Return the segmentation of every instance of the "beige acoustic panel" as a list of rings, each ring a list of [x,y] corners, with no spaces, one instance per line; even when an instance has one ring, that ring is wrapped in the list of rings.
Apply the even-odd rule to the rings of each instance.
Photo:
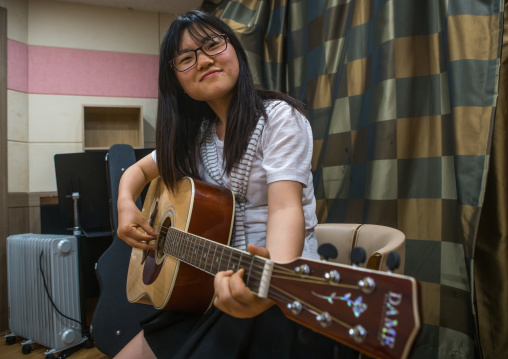
[[[28,0],[3,0],[4,6],[7,10],[7,37],[12,40],[27,44],[28,40]]]
[[[157,99],[80,96],[48,95],[30,94],[29,99],[29,142],[62,143],[77,142],[82,148],[83,134],[83,105],[88,104],[95,106],[104,106],[108,107],[123,106],[138,106],[143,108],[143,119],[144,127],[143,131],[147,142],[154,142],[154,135],[156,119],[157,105]]]
[[[82,147],[81,143],[29,143],[29,192],[49,192],[56,191],[56,179],[54,161],[54,155],[64,153],[73,153],[82,152]]]
[[[28,144],[25,142],[8,141],[8,148],[7,169],[8,175],[8,192],[28,192],[29,186],[29,177],[28,162],[29,158],[28,151]]]
[[[29,20],[29,44],[34,45],[81,49],[121,52],[145,54],[159,54],[159,21],[157,13],[115,8],[85,5],[55,1],[39,0],[30,0],[28,14]]]
[[[7,90],[7,139],[13,141],[24,142],[28,142],[28,95],[19,91]]]
[[[184,13],[190,10],[200,8],[203,2],[202,0],[124,0],[60,0],[65,2],[104,6],[123,8],[128,8],[128,9],[163,13],[176,14]],[[217,3],[217,0],[213,1]]]
[[[171,14],[162,14],[161,12],[160,16],[159,33],[159,43],[161,43],[169,27],[176,17],[177,16],[175,16]]]

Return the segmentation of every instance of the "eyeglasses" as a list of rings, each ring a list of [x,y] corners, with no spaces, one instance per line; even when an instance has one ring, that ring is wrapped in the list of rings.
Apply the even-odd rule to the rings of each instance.
[[[227,49],[227,36],[223,34],[212,37],[201,45],[201,46],[193,50],[186,51],[177,55],[175,58],[170,61],[171,66],[179,72],[183,72],[189,69],[195,65],[197,61],[197,51],[201,50],[205,54],[211,57],[219,54],[223,52]]]

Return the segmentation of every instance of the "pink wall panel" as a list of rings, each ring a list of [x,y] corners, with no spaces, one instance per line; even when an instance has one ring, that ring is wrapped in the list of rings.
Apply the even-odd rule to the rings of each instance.
[[[13,90],[26,93],[28,92],[28,45],[8,39],[7,44],[7,88]]]
[[[38,46],[29,46],[28,53],[28,93],[36,94],[79,95],[88,96],[111,97],[157,98],[158,56],[152,55],[86,50]]]

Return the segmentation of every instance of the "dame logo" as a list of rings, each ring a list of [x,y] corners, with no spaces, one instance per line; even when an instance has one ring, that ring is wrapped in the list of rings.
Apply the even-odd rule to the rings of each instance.
[[[378,339],[382,346],[387,346],[393,348],[395,344],[397,332],[398,320],[398,316],[399,312],[397,308],[400,304],[402,300],[402,295],[394,292],[390,292],[385,295],[383,310],[383,316],[381,320],[380,330],[378,334]]]

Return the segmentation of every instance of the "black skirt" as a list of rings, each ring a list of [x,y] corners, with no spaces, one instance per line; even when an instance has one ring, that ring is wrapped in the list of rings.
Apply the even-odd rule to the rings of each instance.
[[[277,306],[274,306],[257,317],[246,319],[239,319],[228,315],[213,307],[203,315],[194,315],[172,312],[162,312],[155,319],[151,318],[148,323],[142,323],[145,338],[157,358],[177,358],[181,359],[196,358],[264,358],[284,359],[303,358],[329,358],[354,359],[358,357],[357,352],[286,318]]]

